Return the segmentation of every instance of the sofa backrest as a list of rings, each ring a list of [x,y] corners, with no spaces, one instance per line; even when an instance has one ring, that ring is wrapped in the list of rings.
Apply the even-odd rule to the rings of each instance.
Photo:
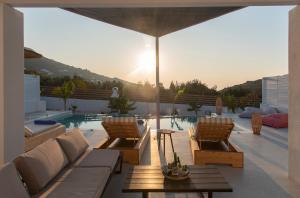
[[[13,163],[8,163],[0,167],[0,197],[7,198],[29,198],[29,196],[24,186],[21,181],[21,180]]]
[[[65,154],[59,144],[55,139],[51,139],[41,144],[35,148],[17,157],[14,161],[17,169],[22,177],[28,188],[29,194],[36,194],[41,190],[68,164],[68,160]]]

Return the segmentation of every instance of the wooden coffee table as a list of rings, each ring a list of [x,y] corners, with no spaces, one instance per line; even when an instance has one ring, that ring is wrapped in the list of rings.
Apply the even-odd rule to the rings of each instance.
[[[190,178],[182,181],[172,181],[164,178],[164,177],[159,166],[133,166],[129,171],[124,184],[122,191],[126,193],[141,192],[144,198],[148,197],[148,192],[207,192],[209,198],[212,198],[214,192],[231,192],[234,190],[232,188],[218,170],[218,169],[212,166],[189,166],[190,172]]]

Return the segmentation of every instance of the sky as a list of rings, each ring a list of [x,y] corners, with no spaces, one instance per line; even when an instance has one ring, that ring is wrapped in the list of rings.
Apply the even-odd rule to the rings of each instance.
[[[280,6],[276,7],[248,7],[171,34],[164,36],[160,38],[160,81],[168,88],[171,81],[184,82],[195,79],[199,79],[210,87],[217,86],[218,90],[226,87],[267,76],[288,74],[288,11],[293,8],[289,6]],[[111,77],[117,77],[132,82],[146,82],[155,83],[155,41],[153,37],[104,23],[56,8],[19,8],[24,14],[25,46],[33,49],[48,58],[77,67],[87,69],[93,72]]]

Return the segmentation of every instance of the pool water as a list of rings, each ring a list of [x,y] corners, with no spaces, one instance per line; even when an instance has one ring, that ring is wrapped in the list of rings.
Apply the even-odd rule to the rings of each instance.
[[[83,129],[103,129],[102,124],[101,126],[102,119],[105,115],[95,114],[87,114],[83,115],[75,115],[55,120],[65,125],[67,129],[68,128],[78,128],[76,127]],[[165,118],[160,118],[161,128],[174,130],[179,131],[186,131],[196,123],[197,119],[196,117],[182,117],[172,118],[169,117]],[[153,129],[157,128],[156,127],[156,119],[148,119],[148,125]]]

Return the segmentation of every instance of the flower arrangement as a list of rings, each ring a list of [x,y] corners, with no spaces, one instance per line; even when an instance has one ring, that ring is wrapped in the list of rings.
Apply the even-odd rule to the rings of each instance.
[[[168,165],[164,166],[163,169],[163,173],[166,178],[173,180],[180,180],[187,179],[189,174],[189,170],[187,166],[188,165],[182,165],[179,157],[178,157],[176,152],[174,152],[174,159],[172,163],[168,163]]]

